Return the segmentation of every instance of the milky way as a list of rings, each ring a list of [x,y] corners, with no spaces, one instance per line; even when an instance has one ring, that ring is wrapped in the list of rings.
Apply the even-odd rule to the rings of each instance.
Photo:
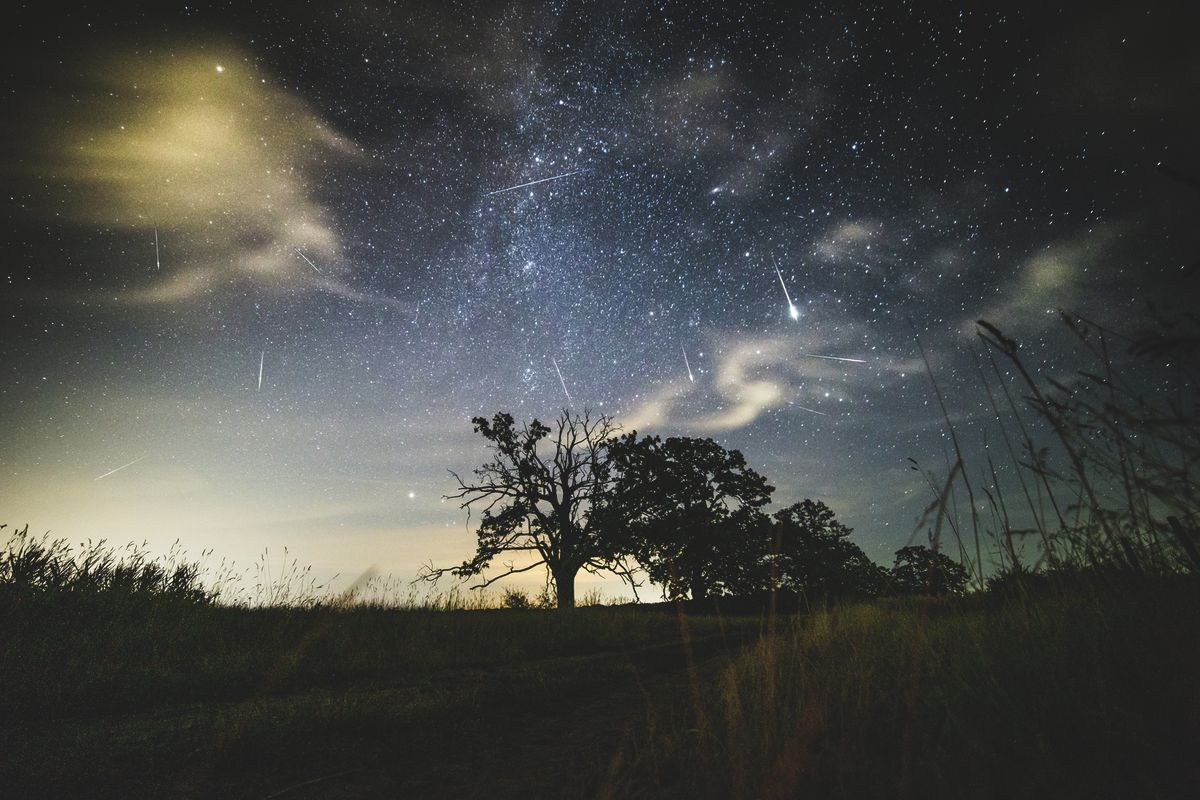
[[[82,11],[64,22],[17,12],[5,56],[4,224],[0,520],[67,535],[211,548],[243,561],[283,544],[322,573],[356,574],[372,564],[408,575],[423,561],[462,558],[472,543],[464,515],[439,497],[485,455],[469,417],[503,411],[548,419],[566,403],[615,416],[627,430],[712,437],[739,450],[777,487],[776,503],[824,499],[880,562],[908,540],[928,493],[906,458],[943,470],[947,442],[914,339],[919,334],[966,438],[981,443],[992,415],[976,386],[974,320],[986,316],[1022,341],[1033,364],[1050,376],[1069,366],[1056,337],[1060,307],[1118,320],[1173,292],[1179,270],[1197,254],[1194,189],[1166,176],[1160,164],[1195,175],[1195,57],[1178,11],[1148,3],[1121,14],[1089,7],[973,12],[936,4],[526,4],[362,4],[166,10],[146,17]]]

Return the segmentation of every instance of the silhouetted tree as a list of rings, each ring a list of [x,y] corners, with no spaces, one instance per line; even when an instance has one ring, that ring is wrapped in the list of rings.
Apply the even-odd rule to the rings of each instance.
[[[599,519],[611,485],[609,448],[618,427],[606,416],[574,415],[564,409],[552,428],[536,420],[518,427],[512,415],[498,412],[490,421],[482,417],[473,418],[474,429],[488,441],[493,459],[474,471],[475,480],[469,482],[452,472],[460,488],[446,499],[461,499],[463,509],[482,508],[475,557],[454,568],[426,570],[422,577],[433,580],[447,573],[463,579],[482,575],[500,555],[512,553],[532,557],[532,563],[506,562],[504,571],[487,578],[471,588],[483,588],[507,576],[545,566],[556,590],[558,608],[572,608],[575,602],[574,583],[578,571],[611,570],[630,578],[624,559],[592,519]]]
[[[921,545],[906,546],[897,551],[891,574],[893,591],[899,594],[925,594],[938,595],[963,593],[971,577],[966,568],[942,553]]]
[[[832,510],[822,502],[806,499],[774,514],[776,542],[770,565],[774,573],[774,589],[799,595],[810,603],[831,598],[876,596],[885,582],[887,571],[875,563],[849,538],[852,530],[837,520]]]
[[[712,594],[742,594],[753,590],[770,542],[770,532],[760,508],[768,502],[773,489],[763,477],[747,466],[744,457],[736,450],[727,451],[711,439],[646,437],[638,441],[635,434],[628,434],[613,445],[614,465],[619,469],[612,509],[619,523],[624,526],[625,539],[611,544],[632,554],[654,582],[664,587],[665,596],[678,598],[688,595],[700,601]]]

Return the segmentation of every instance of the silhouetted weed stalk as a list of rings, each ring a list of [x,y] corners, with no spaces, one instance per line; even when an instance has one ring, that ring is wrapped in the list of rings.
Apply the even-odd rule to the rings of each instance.
[[[1200,514],[1195,482],[1200,443],[1196,315],[1184,314],[1167,321],[1154,316],[1154,327],[1128,337],[1077,315],[1062,313],[1064,332],[1084,362],[1066,379],[1037,375],[1023,360],[1019,343],[985,320],[977,323],[985,351],[976,355],[977,375],[1000,434],[1006,465],[999,467],[986,442],[973,463],[964,450],[937,379],[924,359],[954,452],[944,479],[925,472],[934,496],[919,525],[937,547],[944,527],[952,533],[959,558],[973,575],[977,586],[1020,583],[1031,575],[1085,573],[1093,577],[1112,574],[1165,575],[1200,571],[1197,526]],[[1022,543],[1031,536],[1038,543],[1031,558]],[[969,526],[960,519],[965,505]],[[1124,345],[1115,355],[1114,340]],[[989,580],[989,566],[999,567]]]

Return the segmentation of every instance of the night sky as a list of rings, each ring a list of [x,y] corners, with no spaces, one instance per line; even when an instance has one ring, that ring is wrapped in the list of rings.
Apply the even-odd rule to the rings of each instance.
[[[946,435],[913,339],[919,333],[966,441],[979,446],[992,418],[973,363],[975,318],[988,317],[1023,342],[1028,360],[1046,376],[1070,375],[1056,311],[1064,307],[1126,326],[1154,299],[1179,298],[1199,249],[1196,191],[1158,167],[1199,174],[1200,61],[1185,3],[1063,7],[1052,2],[988,12],[934,3],[351,3],[165,4],[147,15],[96,4],[56,13],[36,2],[7,13],[3,73],[0,383],[0,521],[67,537],[207,549],[244,564],[285,546],[319,575],[356,576],[370,566],[407,578],[424,562],[456,563],[473,549],[465,513],[440,497],[487,454],[469,419],[507,409],[522,420],[588,406],[646,434],[708,436],[737,449],[777,487],[774,509],[808,496],[828,503],[878,562],[908,541],[929,492],[906,458],[945,472]]]

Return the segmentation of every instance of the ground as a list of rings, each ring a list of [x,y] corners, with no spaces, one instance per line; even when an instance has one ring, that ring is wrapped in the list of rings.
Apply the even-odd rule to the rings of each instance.
[[[672,607],[515,610],[254,609],[78,597],[38,598],[7,606],[0,615],[0,781],[14,796],[291,798],[420,797],[923,797],[1188,797],[1200,782],[1200,692],[1195,676],[1200,657],[1200,593],[1193,579],[1048,585],[1008,595],[875,600],[790,616],[740,608],[738,614],[678,614]]]

